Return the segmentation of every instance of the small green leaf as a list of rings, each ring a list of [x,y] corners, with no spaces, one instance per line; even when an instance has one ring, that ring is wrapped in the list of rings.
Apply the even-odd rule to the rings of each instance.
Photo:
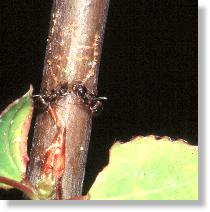
[[[156,141],[155,136],[149,136],[147,137],[138,137],[130,142],[122,144],[118,143],[114,144],[110,151],[110,160],[108,165],[97,177],[89,193],[91,200],[198,200],[198,147],[187,144],[184,140],[179,140],[172,142],[169,137],[164,137]]]
[[[28,133],[30,126],[32,116],[33,108],[33,102],[31,97],[32,93],[32,87],[22,98],[18,99],[11,104],[4,110],[0,116],[0,176],[19,182],[25,177],[26,167],[28,161],[27,148],[27,143]],[[12,187],[7,185],[0,182],[0,187],[8,189]]]

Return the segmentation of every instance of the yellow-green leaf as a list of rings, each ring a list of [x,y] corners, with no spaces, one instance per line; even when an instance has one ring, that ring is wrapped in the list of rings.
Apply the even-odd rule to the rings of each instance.
[[[114,144],[110,151],[110,158],[108,166],[98,175],[89,193],[91,200],[198,200],[198,150],[197,146],[192,146],[188,144],[183,140],[171,141],[169,137],[164,137],[158,140],[153,136],[149,136],[147,137],[138,137],[131,141],[123,144],[119,143]]]

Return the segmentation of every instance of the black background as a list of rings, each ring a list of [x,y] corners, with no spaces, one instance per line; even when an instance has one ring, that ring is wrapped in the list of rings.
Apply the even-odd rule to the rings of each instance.
[[[167,0],[169,1],[147,0],[111,0],[105,36],[101,63],[98,89],[101,96],[107,96],[109,100],[105,104],[105,108],[101,116],[94,120],[88,160],[84,191],[87,191],[97,173],[108,161],[108,150],[112,143],[117,140],[126,141],[136,135],[148,135],[152,134],[162,136],[166,135],[174,138],[182,138],[187,140],[192,144],[197,144],[198,125],[197,108],[198,110],[197,55],[197,2],[189,1]],[[0,38],[0,110],[4,109],[7,104],[21,96],[28,90],[29,84],[33,84],[36,93],[39,93],[51,9],[52,0],[9,0],[0,2],[1,11]],[[17,199],[22,197],[20,192],[0,192],[0,199]]]

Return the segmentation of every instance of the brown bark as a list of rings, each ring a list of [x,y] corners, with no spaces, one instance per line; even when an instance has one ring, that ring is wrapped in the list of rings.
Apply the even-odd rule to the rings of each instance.
[[[45,90],[49,91],[61,84],[67,82],[70,86],[77,81],[81,81],[89,90],[96,92],[97,86],[98,71],[104,31],[108,8],[109,0],[54,0],[51,17],[50,31],[48,37],[48,42],[45,59],[41,89],[41,93]],[[72,95],[67,95],[59,100],[53,107],[56,111],[67,130],[66,137],[65,169],[62,178],[62,199],[68,199],[81,195],[84,177],[86,161],[91,130],[92,116],[88,109]],[[48,111],[38,115],[35,126],[34,136],[28,171],[28,177],[34,187],[40,178],[42,171],[43,156],[46,149],[50,146],[57,129]]]

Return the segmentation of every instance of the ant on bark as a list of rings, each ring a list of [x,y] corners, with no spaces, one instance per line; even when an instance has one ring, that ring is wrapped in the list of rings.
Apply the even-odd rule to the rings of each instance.
[[[94,116],[98,115],[103,109],[103,106],[101,100],[107,100],[107,97],[99,97],[95,94],[91,92],[83,85],[79,83],[73,85],[73,92],[79,97],[80,97],[84,104],[89,107],[89,108]]]
[[[53,89],[50,91],[49,92],[45,91],[44,94],[33,95],[32,97],[34,98],[36,106],[39,111],[46,111],[49,107],[52,104],[56,102],[56,100],[69,94],[68,86],[66,82],[65,84],[62,85],[57,87],[58,88]]]
[[[103,106],[101,101],[107,100],[107,97],[99,97],[95,94],[90,91],[87,87],[80,83],[75,83],[72,87],[68,86],[68,83],[65,83],[60,86],[57,87],[57,88],[43,94],[33,95],[33,99],[34,98],[36,103],[39,110],[44,111],[48,109],[51,104],[55,103],[58,99],[70,94],[73,93],[80,98],[85,105],[89,108],[94,116],[98,115],[103,109]]]

